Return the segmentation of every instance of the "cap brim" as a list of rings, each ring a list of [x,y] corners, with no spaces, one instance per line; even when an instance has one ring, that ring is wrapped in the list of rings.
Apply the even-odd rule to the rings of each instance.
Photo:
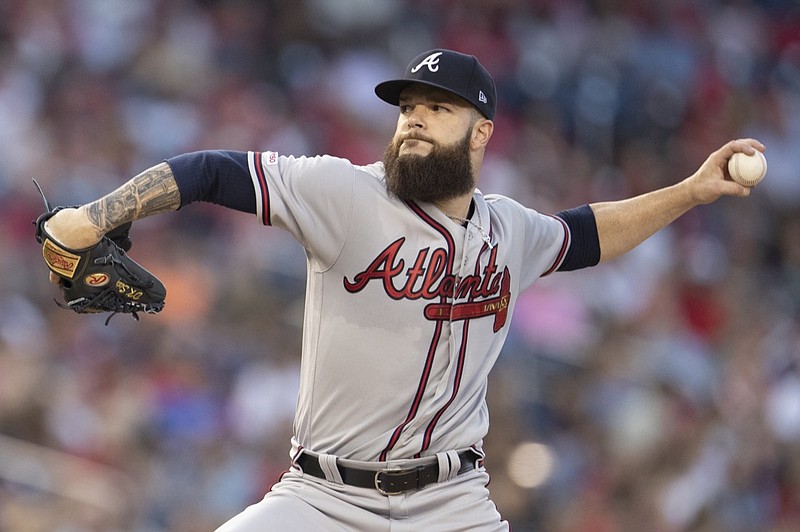
[[[383,82],[378,84],[374,90],[376,95],[384,101],[392,105],[399,105],[399,97],[403,90],[410,85],[417,84],[438,88],[460,97],[464,97],[456,93],[449,88],[439,84],[429,82],[424,80],[404,79],[397,79]]]

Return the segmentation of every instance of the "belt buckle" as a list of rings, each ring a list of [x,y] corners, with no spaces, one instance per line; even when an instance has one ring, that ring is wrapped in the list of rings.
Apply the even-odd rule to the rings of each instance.
[[[381,480],[380,475],[384,473],[388,475],[394,473],[401,473],[404,471],[400,468],[394,468],[390,469],[384,469],[376,471],[374,479],[374,485],[376,490],[382,495],[387,496],[394,495],[398,495],[403,493],[403,491],[396,491],[392,492],[386,491],[381,487]]]

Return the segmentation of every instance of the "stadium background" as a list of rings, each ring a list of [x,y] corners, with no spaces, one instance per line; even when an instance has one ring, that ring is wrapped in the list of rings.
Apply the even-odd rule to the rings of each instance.
[[[478,54],[497,79],[501,101],[481,189],[509,194],[540,211],[550,212],[589,201],[621,198],[675,182],[693,171],[709,152],[731,138],[753,135],[768,146],[769,176],[747,201],[728,199],[697,209],[620,261],[583,272],[557,275],[539,283],[520,300],[510,341],[493,376],[490,393],[492,428],[486,443],[494,500],[517,531],[719,530],[734,531],[797,530],[800,526],[800,9],[796,1],[764,0],[540,1],[348,0],[5,0],[0,3],[0,499],[0,531],[208,531],[261,495],[285,468],[297,375],[305,265],[300,247],[278,230],[263,230],[254,218],[203,205],[135,224],[133,254],[161,277],[170,290],[165,313],[135,321],[76,315],[56,307],[30,223],[43,208],[30,179],[37,176],[56,205],[92,200],[169,155],[203,148],[272,149],[289,154],[333,153],[363,164],[376,160],[393,130],[396,111],[372,96],[374,82],[394,75],[424,48],[444,46]]]

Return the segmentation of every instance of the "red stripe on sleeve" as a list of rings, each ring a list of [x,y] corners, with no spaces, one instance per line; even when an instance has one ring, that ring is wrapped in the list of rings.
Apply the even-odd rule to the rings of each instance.
[[[542,274],[542,277],[546,276],[556,271],[563,261],[565,257],[571,241],[571,234],[568,226],[562,219],[556,216],[552,217],[560,222],[564,230],[564,239],[562,243],[562,246],[553,264],[546,272]]]
[[[261,162],[262,156],[262,152],[254,152],[254,166],[260,189],[262,204],[262,223],[265,225],[271,225],[270,220],[270,204],[269,191],[263,166]]]

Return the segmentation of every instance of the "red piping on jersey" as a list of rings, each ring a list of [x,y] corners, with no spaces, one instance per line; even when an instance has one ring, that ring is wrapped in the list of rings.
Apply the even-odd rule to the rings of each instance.
[[[458,307],[453,306],[452,313],[455,314],[456,308],[471,309],[465,311],[465,322],[462,331],[462,336],[461,347],[459,351],[456,374],[454,378],[453,391],[449,400],[435,415],[426,429],[422,447],[420,451],[416,456],[419,457],[421,453],[428,449],[432,439],[432,435],[436,425],[441,417],[454,401],[460,388],[466,356],[470,314],[474,313],[473,308],[479,308],[484,306],[486,302],[472,302],[462,304]],[[485,243],[475,264],[474,274],[478,274],[480,270],[480,257],[488,247]],[[503,284],[504,292],[509,292],[509,275],[506,267],[504,275]],[[498,298],[505,298],[507,308],[509,296],[503,293]],[[503,324],[505,321],[505,314],[503,314]]]
[[[291,458],[291,463],[294,464],[304,451],[304,446],[298,446],[298,450],[297,451]]]
[[[429,448],[431,442],[433,431],[439,420],[446,410],[450,407],[459,391],[462,378],[466,354],[466,346],[470,321],[465,321],[462,332],[462,339],[458,357],[457,368],[454,380],[453,391],[449,400],[436,413],[426,429],[422,446],[419,453],[417,453],[416,457]]]
[[[571,234],[568,225],[560,218],[556,216],[550,216],[559,221],[563,226],[565,233],[564,242],[563,240],[562,246],[552,266],[540,276],[543,277],[549,275],[558,269],[562,263],[571,242]]]
[[[268,187],[263,167],[261,162],[262,154],[261,152],[254,152],[254,166],[260,187],[260,189],[262,200],[262,220],[263,225],[270,225],[270,201]]]
[[[387,445],[381,453],[379,460],[386,461],[388,454],[396,444],[406,426],[417,416],[422,399],[430,377],[437,346],[441,338],[444,322],[439,320],[436,324],[433,337],[427,353],[424,368],[412,403],[406,418],[402,423],[395,428]],[[438,232],[445,238],[448,248],[446,274],[452,276],[455,244],[451,235],[445,228],[414,203],[409,201],[405,204],[424,221]],[[442,297],[442,303],[446,299]]]
[[[381,453],[379,461],[386,461],[388,453],[396,444],[405,427],[416,417],[429,379],[437,346],[440,340],[444,322],[438,322],[436,325],[435,333],[427,354],[424,370],[419,382],[413,403],[405,420],[394,431],[387,447]]]

